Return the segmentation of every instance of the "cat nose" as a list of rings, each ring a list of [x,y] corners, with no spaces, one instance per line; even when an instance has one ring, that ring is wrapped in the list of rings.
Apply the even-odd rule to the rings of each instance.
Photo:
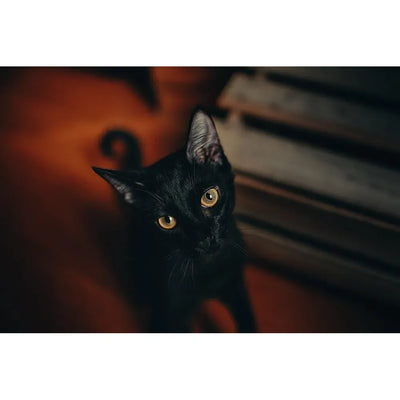
[[[220,246],[218,242],[215,238],[206,238],[198,243],[197,249],[204,252],[214,252],[218,250]]]

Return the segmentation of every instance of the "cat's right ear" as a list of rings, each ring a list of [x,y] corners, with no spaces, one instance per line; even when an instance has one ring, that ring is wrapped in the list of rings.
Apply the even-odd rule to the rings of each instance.
[[[133,193],[135,186],[145,186],[141,182],[136,180],[134,173],[100,168],[96,167],[92,167],[93,171],[108,182],[112,186],[122,195],[127,202],[131,204],[134,203],[134,193]]]
[[[213,121],[211,117],[201,109],[197,109],[194,113],[191,120],[188,138],[186,146],[186,156],[190,163],[196,162],[200,164],[215,163],[220,165],[223,163],[224,155],[222,147]]]

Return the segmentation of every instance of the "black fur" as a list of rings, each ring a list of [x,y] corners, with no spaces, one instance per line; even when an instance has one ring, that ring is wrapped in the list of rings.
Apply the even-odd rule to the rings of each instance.
[[[234,174],[221,146],[213,123],[210,117],[199,109],[193,116],[186,147],[145,168],[128,171],[117,171],[94,168],[95,172],[108,181],[125,198],[131,221],[130,248],[133,260],[131,267],[135,284],[135,293],[150,306],[151,312],[150,332],[191,332],[194,309],[205,299],[219,299],[228,307],[237,323],[238,332],[255,332],[255,323],[243,281],[243,268],[245,256],[244,243],[233,218],[234,200]],[[202,194],[211,187],[217,187],[221,198],[213,208],[202,208],[200,201]],[[169,230],[162,229],[157,222],[158,217],[172,215],[177,221],[176,228]]]

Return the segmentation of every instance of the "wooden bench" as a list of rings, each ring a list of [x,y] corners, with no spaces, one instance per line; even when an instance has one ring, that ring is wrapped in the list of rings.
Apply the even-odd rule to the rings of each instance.
[[[400,307],[400,153],[400,92],[395,84],[400,83],[400,72],[392,69],[326,68],[256,68],[251,73],[235,73],[219,98],[218,106],[228,111],[226,118],[217,117],[215,121],[226,153],[236,171],[237,202],[236,213],[246,238],[252,256],[325,282]]]

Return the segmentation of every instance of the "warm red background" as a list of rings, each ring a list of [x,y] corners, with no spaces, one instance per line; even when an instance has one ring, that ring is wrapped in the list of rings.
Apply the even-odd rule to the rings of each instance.
[[[145,164],[151,163],[175,149],[182,143],[192,108],[199,104],[213,104],[229,74],[226,70],[202,68],[156,68],[151,71],[160,105],[158,109],[151,111],[139,95],[127,84],[81,70],[65,69],[34,68],[0,71],[0,102],[1,252],[0,306],[2,331],[123,332],[140,331],[144,329],[141,313],[130,304],[118,288],[114,270],[120,266],[121,220],[114,194],[109,186],[92,172],[91,165],[115,169],[117,165],[100,154],[98,144],[99,137],[109,128],[118,127],[135,132],[141,143]],[[309,332],[376,331],[397,330],[397,321],[387,309],[335,291],[296,279],[266,265],[248,265],[246,277],[259,328],[262,332]],[[196,331],[232,331],[233,323],[225,310],[218,304],[208,303],[197,317]]]

